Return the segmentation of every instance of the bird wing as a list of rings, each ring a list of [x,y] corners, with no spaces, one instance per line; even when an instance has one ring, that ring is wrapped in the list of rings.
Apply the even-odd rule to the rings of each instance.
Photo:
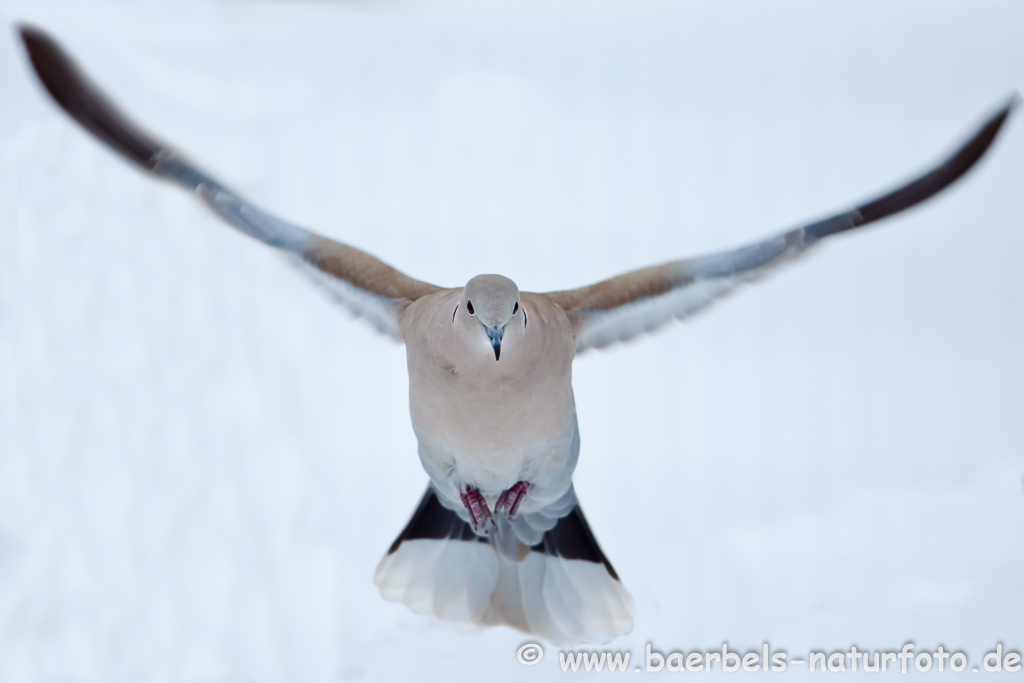
[[[574,326],[577,351],[623,342],[653,330],[674,319],[682,320],[704,309],[742,284],[756,280],[806,251],[825,237],[861,227],[909,208],[933,196],[961,177],[984,155],[1020,98],[1015,94],[1008,103],[986,121],[976,133],[943,162],[910,182],[880,197],[825,219],[772,236],[752,244],[703,256],[671,262],[630,272],[582,288],[546,293],[548,297],[565,310]]]
[[[341,303],[357,315],[364,317],[379,330],[400,339],[398,320],[401,313],[412,301],[442,288],[411,278],[367,253],[348,245],[322,236],[269,214],[207,174],[170,147],[160,142],[134,124],[94,85],[56,41],[38,28],[22,26],[20,32],[32,65],[45,88],[60,107],[88,131],[137,166],[195,192],[221,218],[240,231],[286,253],[319,284],[323,286]]]

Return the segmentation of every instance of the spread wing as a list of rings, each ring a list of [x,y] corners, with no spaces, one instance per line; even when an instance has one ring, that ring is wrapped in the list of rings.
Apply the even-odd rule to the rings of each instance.
[[[577,352],[593,347],[599,348],[649,332],[674,319],[682,320],[704,309],[742,284],[759,278],[803,253],[825,237],[861,227],[909,208],[940,192],[966,173],[986,152],[1020,98],[1015,94],[1008,103],[984,123],[976,133],[942,163],[905,185],[871,201],[823,220],[778,234],[749,245],[704,256],[671,262],[631,272],[585,287],[545,294],[566,311],[575,328]]]
[[[35,71],[52,98],[76,121],[92,134],[139,167],[193,191],[219,216],[240,231],[286,253],[317,282],[354,313],[364,317],[381,331],[399,339],[398,317],[407,305],[418,298],[439,290],[437,286],[411,278],[367,253],[282,220],[262,210],[198,168],[177,152],[158,141],[127,119],[85,75],[53,39],[37,28],[21,26],[20,33]]]

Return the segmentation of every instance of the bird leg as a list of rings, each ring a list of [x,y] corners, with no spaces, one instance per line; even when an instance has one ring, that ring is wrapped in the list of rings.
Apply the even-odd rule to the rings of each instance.
[[[460,493],[460,497],[463,504],[470,516],[472,525],[475,532],[487,535],[493,523],[492,514],[481,492],[475,487],[466,486]]]
[[[525,497],[531,485],[529,482],[519,481],[507,490],[501,493],[496,503],[495,513],[504,513],[509,520],[513,519],[517,512],[521,502]]]

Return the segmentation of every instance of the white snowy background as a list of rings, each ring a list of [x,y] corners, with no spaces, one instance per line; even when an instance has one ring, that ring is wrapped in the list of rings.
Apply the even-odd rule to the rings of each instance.
[[[516,663],[520,632],[449,626],[382,601],[371,581],[374,567],[411,512],[425,484],[408,418],[404,351],[338,309],[271,250],[224,227],[186,194],[140,174],[88,137],[49,102],[29,71],[11,22],[27,19],[50,30],[135,118],[272,211],[364,248],[419,278],[455,286],[482,272],[506,273],[528,291],[578,286],[638,266],[733,246],[867,199],[942,157],[1024,81],[1024,5],[1017,1],[657,2],[649,0],[475,3],[0,0],[0,521],[0,681],[492,681],[561,678],[555,648],[534,668]],[[795,658],[810,649],[962,649],[975,667],[994,644],[1024,645],[1024,120],[1013,120],[990,154],[965,180],[925,206],[864,232],[836,239],[818,253],[696,318],[629,345],[580,357],[574,375],[583,444],[576,485],[596,535],[637,601],[636,630],[611,646],[631,650],[758,649],[764,640]]]

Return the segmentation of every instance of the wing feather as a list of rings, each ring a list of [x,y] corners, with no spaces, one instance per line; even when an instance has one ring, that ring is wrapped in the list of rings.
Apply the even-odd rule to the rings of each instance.
[[[399,339],[398,317],[407,305],[418,298],[440,290],[437,286],[411,278],[367,253],[280,219],[264,211],[201,170],[181,155],[140,128],[124,115],[79,68],[71,57],[49,35],[37,28],[21,25],[20,33],[32,64],[41,82],[57,104],[86,130],[137,166],[195,192],[218,216],[243,233],[286,253],[339,301],[354,313],[364,317],[380,331]]]
[[[825,219],[775,235],[753,244],[708,255],[671,262],[634,271],[586,287],[549,293],[545,295],[565,310],[574,327],[577,351],[614,344],[656,329],[674,319],[682,320],[706,308],[743,284],[757,279],[799,256],[826,237],[870,224],[916,205],[943,190],[971,169],[989,148],[1019,100],[1015,94],[1009,102],[986,121],[977,132],[944,161],[912,181],[880,197]]]

